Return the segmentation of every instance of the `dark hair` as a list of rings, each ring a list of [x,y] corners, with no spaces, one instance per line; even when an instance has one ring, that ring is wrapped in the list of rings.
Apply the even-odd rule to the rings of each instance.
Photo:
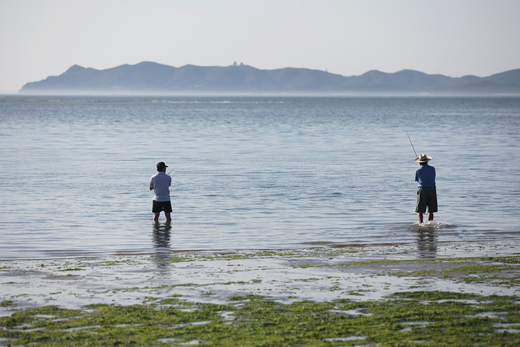
[[[424,162],[420,162],[421,167],[423,165],[427,165],[428,163],[428,161]]]

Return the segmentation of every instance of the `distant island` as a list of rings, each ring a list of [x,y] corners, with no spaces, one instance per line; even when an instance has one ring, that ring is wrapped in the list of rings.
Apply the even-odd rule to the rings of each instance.
[[[214,66],[206,67],[202,66],[186,65],[179,68],[152,62],[143,62],[135,65],[122,65],[117,67],[101,70],[74,65],[61,75],[48,77],[44,80],[25,84],[19,92],[21,94],[142,94],[174,95],[191,94],[211,94],[260,95],[264,94],[303,95],[307,94],[328,95],[472,95],[520,95],[520,69],[511,70],[486,77],[468,76],[454,78],[442,75],[431,75],[412,70],[404,70],[393,73],[386,73],[375,70],[369,71],[359,76],[348,77],[323,71],[300,68],[286,68],[271,70],[261,70],[248,65],[236,64],[224,67]]]

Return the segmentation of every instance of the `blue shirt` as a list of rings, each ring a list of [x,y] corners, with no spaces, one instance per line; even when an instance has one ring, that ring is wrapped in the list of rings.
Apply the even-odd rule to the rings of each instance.
[[[169,188],[171,184],[171,177],[163,172],[158,172],[157,174],[151,177],[150,182],[150,188],[154,190],[154,201],[161,202],[170,201],[170,192]]]
[[[418,183],[418,187],[436,187],[435,180],[436,175],[435,168],[432,166],[427,165],[429,164],[424,164],[419,167],[416,171],[415,175],[415,179]]]

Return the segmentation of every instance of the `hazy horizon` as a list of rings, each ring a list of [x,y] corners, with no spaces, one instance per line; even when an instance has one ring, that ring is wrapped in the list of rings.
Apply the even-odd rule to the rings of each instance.
[[[100,70],[127,64],[133,65],[145,60],[177,67],[189,64],[201,66],[228,66],[236,62],[267,70],[291,67],[326,71],[344,76],[357,76],[371,70],[393,73],[405,69],[454,77],[470,75],[481,77],[520,68],[520,46],[514,43],[520,40],[520,2],[513,0],[464,0],[456,1],[397,0],[392,2],[377,0],[368,2],[353,0],[299,1],[295,0],[275,1],[204,0],[182,1],[153,0],[148,2],[115,0],[109,2],[80,0],[72,2],[64,0],[0,1],[0,48],[0,93],[16,93],[25,84],[61,74],[75,64]]]
[[[379,96],[395,95],[399,96],[434,95],[438,96],[493,95],[520,95],[518,76],[519,69],[484,77],[472,76],[457,78],[441,75],[429,75],[419,71],[405,70],[395,73],[386,73],[375,70],[370,71],[358,76],[343,76],[318,70],[291,68],[266,70],[235,63],[227,67],[189,65],[177,67],[150,62],[144,62],[134,65],[125,64],[117,67],[103,70],[96,70],[75,65],[59,76],[53,76],[41,81],[27,83],[18,93],[22,95],[36,95],[135,96]]]

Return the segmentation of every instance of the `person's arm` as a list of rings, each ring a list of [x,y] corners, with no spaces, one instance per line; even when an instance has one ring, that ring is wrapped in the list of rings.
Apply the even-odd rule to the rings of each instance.
[[[153,180],[150,180],[150,186],[149,184],[150,190],[153,190],[154,189]]]

